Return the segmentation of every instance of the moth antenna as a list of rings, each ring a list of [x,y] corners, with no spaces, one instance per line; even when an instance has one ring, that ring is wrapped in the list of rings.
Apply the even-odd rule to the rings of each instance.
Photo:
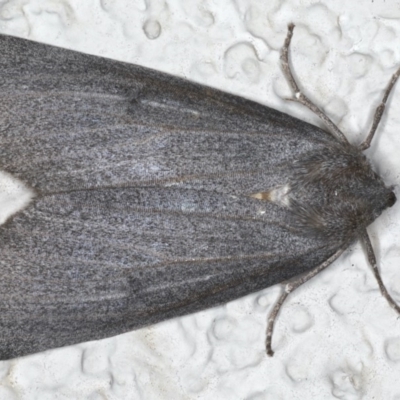
[[[360,148],[362,151],[369,148],[378,126],[381,120],[384,111],[386,106],[386,103],[390,94],[400,75],[400,67],[392,76],[388,84],[383,97],[379,106],[376,108],[374,116],[372,125],[369,133],[366,139],[361,143]]]
[[[361,235],[361,238],[366,248],[368,260],[373,270],[374,274],[379,286],[379,288],[383,296],[388,302],[391,307],[398,313],[400,314],[400,309],[399,305],[395,302],[388,292],[383,282],[378,269],[376,259],[372,245],[368,234],[366,230],[364,230]]]
[[[289,62],[288,56],[288,52],[292,37],[295,25],[292,23],[288,25],[288,31],[287,36],[285,40],[284,45],[281,51],[280,59],[282,67],[283,72],[288,83],[294,93],[292,100],[301,104],[305,106],[315,113],[318,117],[324,121],[328,128],[332,131],[333,135],[341,142],[348,143],[348,141],[344,134],[341,131],[327,115],[318,107],[305,95],[301,91],[293,75]]]
[[[284,290],[271,312],[268,318],[267,324],[266,337],[266,352],[268,356],[272,357],[274,353],[272,349],[272,337],[274,325],[277,316],[284,302],[289,295],[291,293],[299,287],[325,269],[338,258],[344,251],[346,247],[340,249],[325,261],[321,264],[312,270],[305,274],[288,282],[284,286]]]

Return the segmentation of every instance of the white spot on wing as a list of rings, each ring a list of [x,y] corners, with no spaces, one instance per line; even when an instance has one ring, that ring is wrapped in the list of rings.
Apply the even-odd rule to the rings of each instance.
[[[23,183],[16,179],[11,175],[3,171],[0,171],[0,224],[3,224],[9,217],[18,212],[27,206],[34,196],[34,192],[24,185]]]
[[[291,185],[287,184],[286,185],[277,187],[278,188],[272,189],[269,193],[269,199],[270,201],[279,205],[283,207],[290,207],[290,200],[288,195],[290,191],[290,186]]]
[[[196,117],[200,117],[200,113],[197,111],[189,108],[185,108],[180,104],[175,106],[175,105],[168,103],[168,104],[155,101],[151,100],[141,99],[143,100],[140,100],[141,103],[155,108],[159,108],[175,110],[179,110],[179,112],[184,112],[189,113]]]

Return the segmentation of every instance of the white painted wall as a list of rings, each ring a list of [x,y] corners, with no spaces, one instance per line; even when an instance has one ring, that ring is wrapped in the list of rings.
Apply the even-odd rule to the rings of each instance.
[[[197,399],[240,400],[371,399],[400,400],[400,319],[381,296],[361,246],[353,245],[332,267],[290,296],[277,321],[273,345],[277,355],[270,360],[264,353],[266,317],[278,295],[280,288],[274,287],[217,308],[109,339],[46,352],[0,364],[0,399],[88,399],[92,400],[115,399]],[[400,64],[400,2],[392,0],[356,1],[268,0],[2,0],[0,4],[0,32],[143,65],[177,75],[244,96],[320,125],[319,120],[303,107],[283,100],[291,94],[279,67],[279,54],[289,21],[297,24],[291,49],[292,63],[304,91],[336,121],[352,143],[360,143],[369,130],[374,110],[391,75]],[[388,184],[394,185],[399,198],[400,168],[400,88],[399,84],[391,97],[383,122],[367,155]],[[400,201],[369,228],[383,277],[394,298],[400,303]]]

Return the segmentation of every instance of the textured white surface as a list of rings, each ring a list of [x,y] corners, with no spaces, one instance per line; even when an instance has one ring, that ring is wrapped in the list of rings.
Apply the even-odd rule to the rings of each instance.
[[[267,358],[264,349],[266,317],[279,292],[279,287],[274,287],[217,308],[109,339],[46,352],[0,364],[0,399],[91,399],[240,399],[253,400],[310,399],[373,399],[400,400],[400,319],[382,297],[360,246],[355,244],[332,266],[292,295],[278,318],[273,343],[275,358]],[[9,0],[0,2],[0,32],[148,66],[232,92],[284,111],[321,126],[320,121],[301,106],[283,101],[291,94],[280,70],[278,59],[288,22],[296,23],[292,49],[292,64],[305,92],[333,118],[352,143],[361,142],[369,128],[374,110],[391,75],[400,63],[400,6],[398,1],[364,1],[256,0]],[[398,191],[400,179],[400,113],[400,88],[399,84],[390,99],[389,106],[371,149],[367,153],[380,175]],[[400,244],[400,202],[383,214],[369,229],[384,280],[395,299],[400,303]]]

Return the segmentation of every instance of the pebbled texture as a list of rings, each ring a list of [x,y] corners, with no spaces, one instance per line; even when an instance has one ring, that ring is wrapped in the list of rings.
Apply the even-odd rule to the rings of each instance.
[[[1,379],[0,398],[128,399],[208,398],[233,399],[336,399],[399,399],[400,393],[396,383],[400,367],[397,354],[398,318],[382,299],[360,248],[356,246],[327,271],[291,297],[278,320],[275,335],[276,354],[274,359],[266,359],[262,346],[266,315],[277,296],[277,289],[273,288],[219,308],[131,333],[112,339],[1,363],[0,374]],[[264,2],[252,1],[224,2],[219,5],[198,1],[189,7],[185,1],[150,2],[7,1],[0,5],[0,29],[5,32],[138,63],[187,77],[245,96],[319,124],[316,119],[303,109],[280,99],[290,95],[279,68],[277,51],[282,45],[288,20],[297,24],[292,51],[293,65],[305,91],[336,120],[352,142],[360,142],[369,128],[373,107],[377,105],[383,89],[400,58],[399,47],[398,9],[389,3],[309,2],[288,1]],[[370,228],[383,277],[394,297],[399,301],[398,268],[398,203]],[[368,155],[387,184],[398,184],[398,117],[396,111],[398,89],[394,90],[384,122]],[[162,31],[156,39],[149,39],[154,33],[144,28],[149,20],[158,22]]]

